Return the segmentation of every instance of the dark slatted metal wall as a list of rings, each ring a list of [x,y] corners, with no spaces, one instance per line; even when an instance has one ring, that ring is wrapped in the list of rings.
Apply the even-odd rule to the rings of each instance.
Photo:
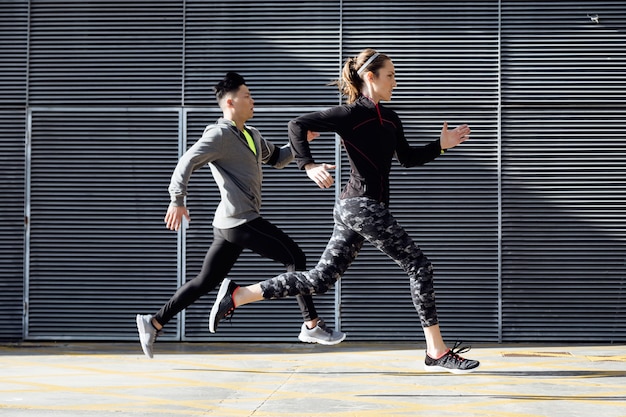
[[[626,232],[624,220],[626,203],[626,144],[623,138],[626,124],[626,4],[621,1],[505,1],[502,10],[502,72],[503,272],[503,339],[509,341],[626,341],[625,321],[626,277]]]
[[[29,66],[30,105],[63,105],[78,104],[92,106],[110,105],[135,106],[141,105],[160,106],[181,104],[183,13],[183,0],[167,0],[156,2],[147,0],[88,2],[80,1],[30,0],[30,33],[31,52]]]
[[[0,222],[0,305],[0,340],[20,340],[23,336],[23,295],[24,237],[25,139],[26,114],[24,109],[27,93],[26,84],[28,48],[28,6],[22,1],[5,1],[0,4],[0,84],[0,188],[2,196],[2,222]]]
[[[41,339],[136,340],[134,314],[155,312],[182,283],[196,275],[212,238],[211,221],[219,196],[208,167],[194,174],[190,186],[191,229],[177,234],[166,230],[162,221],[169,199],[166,188],[178,158],[220,114],[211,88],[229,69],[243,73],[256,101],[252,124],[277,145],[286,142],[286,121],[297,115],[340,103],[336,88],[325,85],[338,77],[343,60],[369,46],[390,54],[396,66],[398,85],[390,106],[400,114],[411,144],[425,143],[438,137],[443,121],[471,124],[472,140],[423,167],[404,169],[395,164],[392,174],[392,211],[434,263],[439,312],[444,338],[471,341],[625,341],[624,268],[625,146],[620,138],[626,123],[625,4],[617,1],[517,1],[253,1],[147,0],[86,2],[79,0],[7,0],[0,3],[0,82],[3,92],[0,108],[3,194],[7,200],[0,244],[1,300],[0,339]],[[315,299],[322,316],[348,333],[350,340],[424,340],[409,296],[408,279],[398,266],[367,244],[336,290]],[[291,235],[307,254],[310,268],[316,263],[332,231],[332,208],[338,190],[319,190],[294,164],[281,171],[265,167],[263,215]],[[207,333],[207,315],[215,295],[210,293],[169,324],[165,340],[218,341],[295,341],[302,321],[294,299],[260,303],[242,308],[232,326],[224,325],[216,336]],[[281,273],[283,266],[245,251],[230,276],[246,284]],[[348,166],[332,135],[322,135],[312,146],[318,161],[339,162],[337,184],[345,183]]]
[[[32,125],[29,196],[30,208],[28,338],[128,339],[136,339],[134,315],[139,312],[154,312],[177,287],[177,236],[163,228],[162,218],[168,203],[167,188],[170,172],[176,162],[181,133],[183,1],[125,1],[97,2],[32,0],[31,6],[29,85]]]
[[[28,338],[46,338],[119,339],[123,334],[132,335],[134,330],[134,313],[154,310],[175,290],[177,271],[176,235],[165,230],[162,223],[163,209],[169,203],[164,191],[168,182],[167,171],[175,162],[178,117],[176,113],[165,112],[157,117],[155,110],[122,112],[105,110],[89,112],[77,109],[73,112],[47,111],[33,111],[32,132],[30,202],[30,253]]]

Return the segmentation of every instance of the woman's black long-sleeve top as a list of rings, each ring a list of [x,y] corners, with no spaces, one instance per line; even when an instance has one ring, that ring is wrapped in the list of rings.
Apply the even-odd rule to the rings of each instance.
[[[403,167],[411,167],[424,164],[433,160],[442,153],[439,140],[418,147],[410,146],[406,140],[400,119],[394,111],[374,102],[367,97],[361,96],[353,103],[338,106],[322,111],[306,114],[289,122],[289,139],[299,168],[303,169],[305,165],[315,162],[307,139],[307,131],[324,132],[334,132],[339,134],[346,150],[351,168],[350,178],[341,195],[341,199],[364,196],[389,204],[389,175],[394,154]]]

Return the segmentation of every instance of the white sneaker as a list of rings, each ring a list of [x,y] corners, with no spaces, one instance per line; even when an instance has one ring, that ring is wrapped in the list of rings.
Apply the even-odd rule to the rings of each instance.
[[[298,338],[301,342],[310,343],[316,343],[324,345],[334,345],[340,343],[345,339],[346,335],[345,333],[336,331],[326,326],[324,320],[320,318],[316,327],[312,329],[308,329],[305,323],[302,324],[301,331]]]
[[[140,341],[141,346],[144,353],[148,358],[153,358],[153,345],[159,332],[157,330],[151,323],[152,315],[142,315],[138,314],[136,317],[137,328],[138,330]]]

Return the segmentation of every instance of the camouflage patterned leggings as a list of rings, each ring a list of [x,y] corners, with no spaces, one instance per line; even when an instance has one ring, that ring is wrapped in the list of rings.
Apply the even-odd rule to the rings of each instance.
[[[329,290],[346,271],[358,254],[366,239],[397,263],[409,275],[412,300],[424,328],[438,324],[433,283],[433,276],[431,263],[402,227],[397,222],[385,205],[369,198],[359,197],[341,200],[335,205],[334,214],[335,223],[333,233],[316,267],[308,272],[287,272],[261,283],[264,299],[282,298],[302,294],[321,294]]]

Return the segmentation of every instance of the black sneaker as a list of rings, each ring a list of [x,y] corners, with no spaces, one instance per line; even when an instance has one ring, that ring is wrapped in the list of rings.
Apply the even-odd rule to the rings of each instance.
[[[443,356],[438,359],[433,359],[427,353],[426,355],[424,369],[428,371],[445,371],[457,374],[463,374],[471,372],[477,369],[480,365],[479,361],[466,359],[458,355],[464,353],[470,350],[470,346],[461,347],[461,342],[456,342],[453,348],[448,350]]]
[[[237,284],[226,277],[220,286],[215,303],[211,309],[209,321],[209,329],[211,333],[215,333],[219,323],[223,319],[229,316],[232,316],[235,308],[232,296],[234,291],[238,288]]]

